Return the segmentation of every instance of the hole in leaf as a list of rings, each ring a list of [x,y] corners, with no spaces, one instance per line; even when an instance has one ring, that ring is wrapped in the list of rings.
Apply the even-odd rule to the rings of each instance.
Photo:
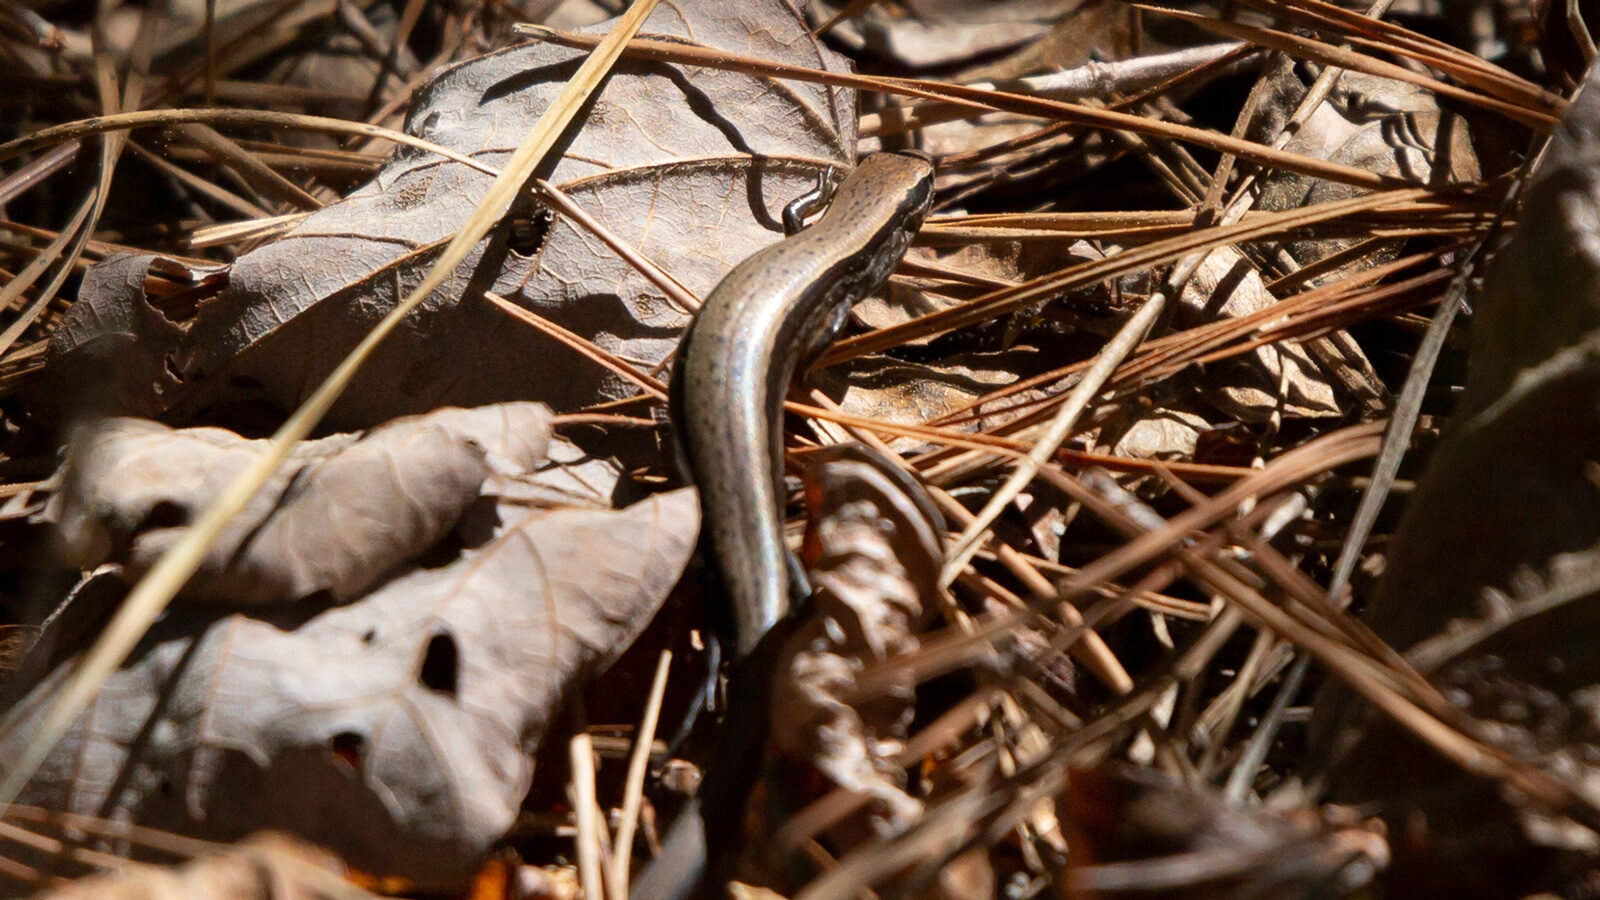
[[[364,632],[361,638],[361,641],[364,646],[371,646],[377,641],[377,633],[375,629],[369,629]]]
[[[182,506],[166,499],[155,503],[139,522],[135,529],[136,534],[159,529],[181,527],[187,524],[189,520],[188,511]]]
[[[459,653],[456,643],[449,633],[440,633],[433,636],[429,641],[418,676],[420,683],[429,689],[452,696],[456,695],[458,683],[459,665]]]
[[[361,769],[366,740],[364,736],[356,732],[346,731],[334,735],[329,744],[330,749],[335,757],[356,769]]]
[[[196,316],[198,308],[214,298],[227,286],[228,280],[225,275],[207,275],[195,284],[189,281],[190,274],[181,268],[167,269],[157,261],[150,266],[143,283],[143,298],[147,306],[173,325],[184,325]]]

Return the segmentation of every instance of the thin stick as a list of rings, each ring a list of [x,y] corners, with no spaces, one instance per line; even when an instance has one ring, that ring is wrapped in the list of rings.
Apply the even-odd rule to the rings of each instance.
[[[1384,437],[1383,447],[1374,466],[1371,480],[1363,494],[1336,561],[1327,594],[1337,603],[1346,587],[1396,478],[1402,461],[1409,446],[1434,369],[1455,319],[1471,286],[1471,279],[1494,244],[1504,221],[1503,215],[1492,222],[1489,231],[1462,263],[1448,288],[1444,301],[1431,319],[1413,359]],[[1503,210],[1510,210],[1518,203],[1538,154],[1529,152],[1526,164],[1502,204]]]
[[[983,295],[967,302],[834,343],[816,363],[823,367],[902,344],[909,340],[941,334],[991,319],[1038,301],[1055,298],[1065,292],[1181,258],[1193,252],[1227,244],[1254,241],[1289,233],[1299,228],[1426,198],[1430,192],[1416,188],[1357,196],[1282,212],[1266,213],[1247,222],[1204,229],[1136,247],[1109,257],[1072,265],[1009,288]]]
[[[61,251],[63,242],[70,242],[54,275],[15,321],[0,334],[0,355],[4,354],[41,316],[74,269],[104,210],[114,171],[126,141],[126,134],[116,134],[102,142],[97,182],[69,225],[50,245],[50,249],[31,262],[29,268],[40,262],[48,263]],[[96,57],[97,83],[103,108],[115,113],[121,100],[118,94],[114,70],[108,58],[102,55]],[[9,293],[14,289],[19,293],[33,283],[38,273],[17,278],[0,290],[5,297],[0,303],[0,309],[9,308],[13,298]],[[129,97],[137,98],[138,75],[129,74]]]
[[[842,21],[859,15],[875,4],[878,0],[852,0],[845,4],[828,19],[818,26],[813,33],[818,37],[825,35]]]
[[[73,162],[83,147],[81,141],[70,141],[56,147],[0,179],[0,205],[8,204],[23,193],[42,182],[50,175]]]
[[[590,735],[583,730],[572,737],[569,743],[569,757],[571,768],[571,802],[575,815],[578,866],[583,895],[588,900],[599,900],[603,896],[599,830],[600,826],[597,814],[593,744]]]
[[[646,708],[637,732],[627,774],[622,812],[613,853],[611,877],[608,887],[614,900],[622,900],[626,897],[632,845],[642,802],[642,791],[657,727],[672,657],[672,650],[663,650],[659,659]]]
[[[1090,670],[1117,694],[1124,694],[1133,690],[1134,682],[1119,660],[1100,635],[1092,631],[1085,631],[1082,641],[1072,648]],[[996,556],[1028,589],[1042,597],[1054,592],[1054,584],[1013,548],[1002,543],[996,550]],[[915,477],[916,473],[895,451],[878,438],[868,422],[859,422],[850,429],[852,436],[881,453],[888,459],[899,461],[903,468]],[[928,485],[930,496],[954,522],[972,522],[973,515],[937,486]],[[1069,604],[1063,604],[1057,609],[1066,625],[1074,628],[1083,624],[1077,609]],[[842,413],[831,400],[819,391],[814,391],[811,398],[828,408],[818,411],[836,415]]]

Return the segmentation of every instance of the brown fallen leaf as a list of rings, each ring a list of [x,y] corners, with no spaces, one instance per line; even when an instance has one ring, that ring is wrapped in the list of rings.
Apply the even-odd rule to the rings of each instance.
[[[226,267],[196,268],[152,253],[115,256],[87,269],[75,305],[49,336],[49,358],[71,361],[63,367],[47,367],[47,378],[32,398],[31,412],[49,419],[61,419],[102,410],[128,415],[154,416],[167,407],[184,387],[173,368],[173,355],[181,346],[188,321],[193,317],[192,303],[173,308],[163,294],[213,293],[227,282]]]
[[[1115,417],[1101,428],[1098,439],[1102,446],[1109,443],[1111,452],[1119,456],[1141,459],[1193,459],[1200,436],[1209,426],[1203,417],[1192,411],[1168,407],[1126,419]]]
[[[330,847],[360,869],[442,889],[460,886],[511,825],[532,778],[532,752],[559,707],[579,683],[607,667],[646,626],[684,570],[695,545],[699,514],[692,490],[661,494],[622,510],[528,505],[508,496],[479,496],[481,480],[513,460],[524,471],[536,462],[548,415],[534,403],[481,410],[448,410],[378,430],[361,442],[345,435],[309,445],[341,452],[307,460],[279,496],[287,507],[258,521],[245,552],[263,580],[284,580],[296,556],[332,548],[342,589],[382,574],[358,569],[361,561],[390,570],[375,587],[341,607],[316,602],[255,607],[250,615],[191,605],[171,608],[42,767],[22,796],[49,809],[92,813],[199,837],[230,841],[262,827],[285,829]],[[193,462],[169,450],[173,442],[206,449],[222,467],[243,442],[215,429],[181,432],[123,422],[123,439],[148,445],[125,463],[158,462],[168,446],[167,484],[148,479],[108,509],[114,515],[136,515],[138,500],[193,492]],[[56,667],[0,720],[0,758],[24,746],[74,666],[70,660]],[[385,512],[413,541],[387,541],[384,520],[367,532],[360,517],[342,528],[331,513],[353,497],[395,507]],[[453,524],[465,547],[443,559],[407,560],[421,548],[419,536]],[[242,573],[225,567],[211,574],[218,584],[243,584]],[[126,478],[108,473],[98,496],[113,497]],[[436,472],[449,490],[427,488],[418,473]],[[91,532],[107,523],[81,513],[79,525]],[[134,546],[160,531],[133,528]],[[567,491],[571,479],[558,470],[553,484]],[[462,471],[437,470],[454,454]]]
[[[840,397],[841,407],[851,414],[895,423],[921,424],[967,408],[982,395],[1016,379],[1037,374],[1051,354],[1045,349],[1056,341],[1054,316],[1072,317],[1088,298],[1104,293],[1093,289],[1025,311],[987,328],[988,339],[975,338],[969,352],[941,352],[935,359],[912,362],[883,355],[869,355],[810,373],[812,383]],[[915,247],[910,256],[983,284],[1016,283],[1062,267],[1064,257],[1055,246],[1044,252],[1021,242],[973,245],[939,257]],[[853,316],[873,328],[890,327],[933,312],[958,306],[968,298],[919,289],[936,282],[920,280],[914,284],[892,283],[884,296],[865,299],[853,309]],[[1085,241],[1072,244],[1067,259],[1097,257],[1099,252]],[[1030,339],[1026,344],[1016,343],[1019,335]],[[998,415],[986,424],[1006,420]],[[916,341],[909,346],[926,345],[927,341]]]
[[[1284,341],[1263,346],[1246,354],[1206,367],[1202,380],[1201,397],[1231,420],[1260,423],[1275,415],[1306,417],[1345,415],[1347,399],[1335,379],[1301,343]],[[1185,311],[1179,316],[1186,325],[1221,317],[1242,317],[1278,302],[1266,288],[1259,271],[1239,251],[1228,245],[1211,251],[1180,295]],[[1370,369],[1363,356],[1360,362]]]
[[[1472,183],[1480,179],[1480,168],[1468,122],[1428,90],[1388,78],[1345,70],[1327,102],[1319,106],[1286,144],[1286,149],[1421,183],[1440,184]],[[1259,208],[1277,211],[1337,200],[1360,193],[1350,186],[1276,170],[1262,177]],[[1306,92],[1305,83],[1291,66],[1277,73],[1276,96],[1266,104],[1252,131],[1264,135],[1276,135]],[[1286,242],[1286,252],[1303,267],[1356,244],[1354,239]],[[1386,253],[1364,255],[1361,260],[1324,275],[1317,284],[1335,279],[1394,258],[1393,248]]]
[[[916,484],[891,475],[890,464],[858,445],[839,445],[816,453],[807,464],[807,500],[813,511],[807,528],[805,556],[815,591],[802,619],[779,655],[771,705],[770,731],[775,752],[795,764],[812,767],[832,783],[877,801],[868,812],[878,828],[895,832],[916,819],[923,805],[904,791],[901,767],[892,760],[906,738],[915,699],[913,681],[898,682],[880,695],[862,697],[854,678],[864,667],[913,652],[933,606],[942,551],[938,535],[941,519]],[[767,871],[782,872],[794,847],[768,843],[751,848]],[[863,815],[834,827],[839,830],[859,829],[868,819]],[[769,783],[769,790],[784,793],[786,787]]]
[[[1342,74],[1329,100],[1317,106],[1284,146],[1288,150],[1422,183],[1472,183],[1480,177],[1466,121],[1440,104],[1431,92],[1386,78],[1347,71]],[[1233,419],[1258,423],[1277,415],[1305,417],[1344,415],[1353,400],[1371,409],[1384,398],[1383,386],[1360,347],[1343,332],[1302,342],[1278,342],[1206,368],[1203,397]],[[1256,266],[1232,247],[1213,251],[1182,296],[1188,320],[1246,316],[1278,302],[1263,282],[1258,265],[1280,274],[1297,270],[1357,245],[1357,239],[1286,241],[1282,246],[1255,250]],[[1257,209],[1281,211],[1357,196],[1361,190],[1280,170],[1261,175]],[[1293,64],[1283,64],[1268,76],[1263,100],[1249,130],[1254,139],[1270,141],[1282,131],[1306,93],[1306,83]],[[1311,284],[1329,283],[1392,259],[1403,241],[1398,240],[1312,280]]]
[[[481,494],[485,480],[494,474],[526,475],[544,459],[550,438],[550,412],[540,404],[517,403],[469,410],[448,409],[389,423],[363,435],[339,435],[303,443],[211,549],[182,596],[240,605],[295,602],[318,593],[340,603],[358,595],[390,571],[435,544]],[[256,460],[264,444],[215,427],[175,430],[148,420],[118,417],[79,430],[70,442],[62,489],[53,499],[46,516],[57,525],[63,560],[83,570],[116,561],[135,579],[152,565],[233,476]]]
[[[813,188],[821,171],[854,159],[855,115],[852,92],[715,70],[624,59],[550,171],[542,174],[622,239],[702,296],[737,262],[780,236],[783,205]],[[371,182],[232,263],[226,288],[185,323],[181,346],[169,354],[145,344],[125,348],[136,371],[157,374],[164,363],[180,391],[142,401],[140,411],[184,414],[217,404],[249,400],[293,408],[420,277],[490,183],[490,175],[423,152],[398,152]],[[489,289],[647,370],[667,358],[690,316],[586,231],[531,201],[512,211],[510,226],[485,242],[370,359],[326,419],[335,426],[360,427],[449,404],[469,406],[532,398],[566,410],[631,393],[632,385],[507,317],[481,297]],[[499,51],[449,67],[418,92],[405,129],[494,166],[501,164],[568,78],[582,51],[536,42]],[[780,0],[764,0],[730,16],[713,3],[663,6],[648,19],[647,34],[840,72],[847,64],[816,41],[793,8]],[[101,279],[102,293],[84,292],[72,316],[114,317],[140,300],[129,284]],[[61,353],[50,364],[72,369],[71,354]]]
[[[814,373],[808,379],[820,389],[841,396],[840,405],[846,413],[888,423],[917,425],[966,408],[987,392],[1014,381],[1018,374],[1034,374],[1043,355],[1034,347],[1020,347],[998,352],[950,353],[935,362],[907,362],[887,356],[868,356]]]

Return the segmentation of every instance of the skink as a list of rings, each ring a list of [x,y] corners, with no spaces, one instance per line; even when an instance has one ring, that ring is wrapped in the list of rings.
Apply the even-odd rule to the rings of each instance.
[[[851,305],[884,282],[905,251],[931,205],[934,169],[928,157],[911,152],[882,152],[864,159],[840,186],[817,223],[751,256],[734,268],[708,296],[688,332],[673,387],[673,412],[690,472],[701,493],[702,514],[712,554],[734,612],[739,657],[748,654],[789,608],[791,584],[783,535],[783,508],[781,403],[798,368],[813,357],[841,325]]]
[[[832,336],[852,303],[882,284],[905,251],[932,202],[934,168],[924,155],[882,152],[867,158],[839,186],[828,209],[814,225],[752,255],[733,269],[708,296],[685,338],[672,386],[672,415],[691,477],[700,488],[702,511],[712,558],[734,611],[738,653],[730,683],[728,712],[703,789],[673,824],[662,853],[632,887],[631,896],[644,900],[681,900],[705,885],[710,854],[737,839],[741,805],[760,758],[770,660],[751,656],[769,630],[788,613],[792,585],[783,534],[781,403],[795,372]],[[785,212],[786,227],[800,204]]]

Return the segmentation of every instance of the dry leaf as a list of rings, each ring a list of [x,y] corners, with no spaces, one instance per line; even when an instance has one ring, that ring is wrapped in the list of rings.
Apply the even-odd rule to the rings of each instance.
[[[350,27],[321,28],[302,41],[299,52],[277,58],[264,80],[316,92],[322,103],[315,109],[319,114],[360,120],[367,118],[368,92],[387,65],[363,52],[363,44]],[[387,85],[396,86],[417,75],[421,65],[406,42],[394,44],[400,15],[395,7],[373,3],[355,14],[368,30],[364,37],[395,48]],[[284,137],[292,146],[324,146],[337,149],[338,143],[330,136],[291,132]],[[203,48],[194,48],[190,53],[203,52]]]
[[[156,286],[211,290],[226,282],[226,266],[196,269],[170,259],[149,254],[115,256],[87,269],[76,303],[49,337],[49,358],[64,363],[46,367],[47,378],[32,399],[32,412],[56,419],[77,413],[80,408],[107,409],[130,415],[153,416],[168,406],[182,386],[173,369],[173,356],[181,345],[187,320],[193,313],[163,305],[162,296],[147,289]]]
[[[934,359],[912,362],[886,355],[869,355],[811,373],[809,381],[836,397],[848,413],[887,422],[919,425],[966,408],[981,396],[1016,380],[1038,374],[1057,358],[1052,350],[1061,324],[1060,315],[1075,320],[1077,309],[1085,304],[1085,296],[1097,297],[1104,292],[1097,288],[1024,310],[984,329],[984,336],[976,339],[984,348],[965,351],[941,350]],[[998,283],[1017,283],[1057,269],[1071,261],[1100,257],[1097,249],[1086,242],[1076,240],[1064,255],[1054,244],[1042,249],[1025,242],[984,243],[941,255],[916,247],[907,257]],[[890,327],[923,315],[961,305],[968,297],[958,290],[954,296],[923,290],[930,280],[897,278],[882,297],[870,297],[855,306],[852,314],[871,328]],[[1001,415],[982,420],[989,428],[1012,417]],[[909,347],[925,347],[929,340],[910,341]],[[979,287],[969,289],[972,297],[983,292]],[[1028,343],[1016,343],[1020,334]]]
[[[1034,347],[1021,347],[994,353],[946,353],[935,363],[909,363],[886,356],[868,356],[810,375],[809,382],[832,394],[842,394],[840,405],[848,413],[889,423],[919,425],[965,407],[982,395],[1014,381],[1018,377],[1037,373],[1043,355]]]
[[[1334,92],[1295,133],[1286,150],[1420,183],[1471,183],[1479,179],[1478,167],[1464,119],[1440,107],[1431,92],[1390,79],[1345,71]],[[1345,334],[1305,342],[1279,342],[1206,369],[1206,399],[1232,418],[1256,423],[1276,414],[1296,416],[1337,416],[1345,414],[1353,399],[1369,407],[1383,397],[1382,383],[1358,345]],[[1256,270],[1235,249],[1215,250],[1183,293],[1183,303],[1195,316],[1243,316],[1276,303]],[[1282,211],[1356,196],[1361,189],[1283,171],[1271,171],[1261,178],[1257,207],[1264,210]],[[1271,76],[1271,92],[1252,126],[1254,139],[1272,140],[1306,92],[1293,66],[1285,66]],[[1275,262],[1289,271],[1354,246],[1355,240],[1288,241]],[[1323,275],[1313,283],[1322,284],[1392,259],[1399,240],[1384,252],[1365,253],[1359,260]]]
[[[170,610],[51,756],[20,799],[52,809],[94,813],[204,838],[231,840],[262,827],[286,829],[337,851],[356,867],[442,889],[460,885],[512,824],[532,776],[531,751],[575,684],[608,666],[642,631],[679,577],[694,548],[699,519],[692,490],[656,496],[621,511],[580,509],[530,510],[501,502],[493,536],[444,565],[402,572],[350,605],[324,610],[270,609],[253,616],[179,607]],[[0,722],[0,756],[13,754],[27,741],[72,666],[59,667]]]
[[[737,262],[780,237],[783,205],[813,188],[821,171],[854,160],[855,101],[849,91],[710,69],[623,59],[546,177],[621,238],[702,296]],[[480,296],[490,289],[647,370],[667,357],[690,317],[588,232],[529,202],[415,311],[364,367],[328,417],[330,425],[359,427],[447,404],[470,406],[505,400],[536,399],[565,410],[633,393],[633,386],[543,335],[512,321]],[[419,278],[491,182],[488,175],[429,154],[408,150],[397,153],[367,186],[309,216],[282,237],[237,259],[223,293],[200,309],[167,365],[184,386],[182,401],[144,404],[183,413],[230,400],[264,400],[280,408],[294,407]],[[418,92],[405,130],[493,165],[501,164],[578,64],[582,51],[532,43],[485,55],[448,68]],[[840,72],[847,64],[815,41],[794,9],[780,0],[764,0],[730,16],[714,4],[662,5],[640,36],[688,39],[733,52]],[[137,304],[138,294],[107,285],[114,296],[85,295],[85,310]],[[142,372],[158,370],[149,356],[133,364]],[[128,349],[134,355],[159,352],[141,345]],[[64,354],[50,365],[72,367]]]
[[[907,735],[913,710],[915,684],[907,680],[873,696],[862,696],[854,679],[864,668],[914,651],[935,599],[942,548],[937,534],[942,523],[918,485],[894,475],[891,464],[853,444],[827,449],[807,464],[807,499],[813,510],[806,536],[806,555],[815,593],[802,620],[783,648],[773,689],[771,731],[777,751],[816,769],[833,783],[876,799],[882,826],[897,831],[916,819],[923,807],[900,786],[900,768],[891,759]],[[794,848],[757,847],[773,870],[784,865],[777,857]],[[837,828],[859,828],[862,822],[852,821]]]
[[[1200,435],[1209,426],[1202,417],[1192,412],[1174,409],[1159,409],[1122,423],[1119,417],[1100,429],[1098,440],[1102,446],[1109,443],[1111,453],[1117,456],[1138,459],[1193,460]]]
[[[1205,368],[1201,397],[1232,419],[1259,423],[1276,414],[1301,417],[1340,416],[1346,413],[1334,380],[1300,343],[1284,341],[1262,347]],[[1233,318],[1254,313],[1278,301],[1266,288],[1257,269],[1233,247],[1220,247],[1210,253],[1183,291],[1180,299],[1191,319]],[[1359,362],[1370,370],[1363,355]]]
[[[1438,184],[1465,184],[1479,181],[1480,173],[1469,127],[1459,115],[1441,106],[1432,91],[1380,76],[1345,70],[1329,100],[1322,103],[1286,146],[1287,150],[1419,183]],[[1356,196],[1360,188],[1278,170],[1262,177],[1259,209],[1282,211]],[[1275,134],[1306,90],[1292,68],[1281,71],[1277,104],[1264,104],[1263,116],[1252,125],[1258,136]],[[1302,267],[1353,245],[1355,240],[1289,242],[1285,248]],[[1367,254],[1354,266],[1364,268],[1380,264],[1394,255]],[[1353,269],[1348,267],[1321,276],[1319,284],[1348,275]]]
[[[550,412],[540,404],[520,403],[469,410],[448,409],[387,424],[363,436],[339,435],[299,444],[271,481],[227,527],[182,595],[235,604],[294,602],[318,593],[340,602],[358,595],[388,572],[435,544],[455,523],[492,474],[525,475],[544,459],[549,440]],[[119,418],[79,430],[70,443],[63,490],[53,498],[48,516],[56,523],[64,561],[83,570],[116,561],[135,579],[153,564],[241,470],[256,462],[266,443],[214,428],[175,430],[150,420]]]

